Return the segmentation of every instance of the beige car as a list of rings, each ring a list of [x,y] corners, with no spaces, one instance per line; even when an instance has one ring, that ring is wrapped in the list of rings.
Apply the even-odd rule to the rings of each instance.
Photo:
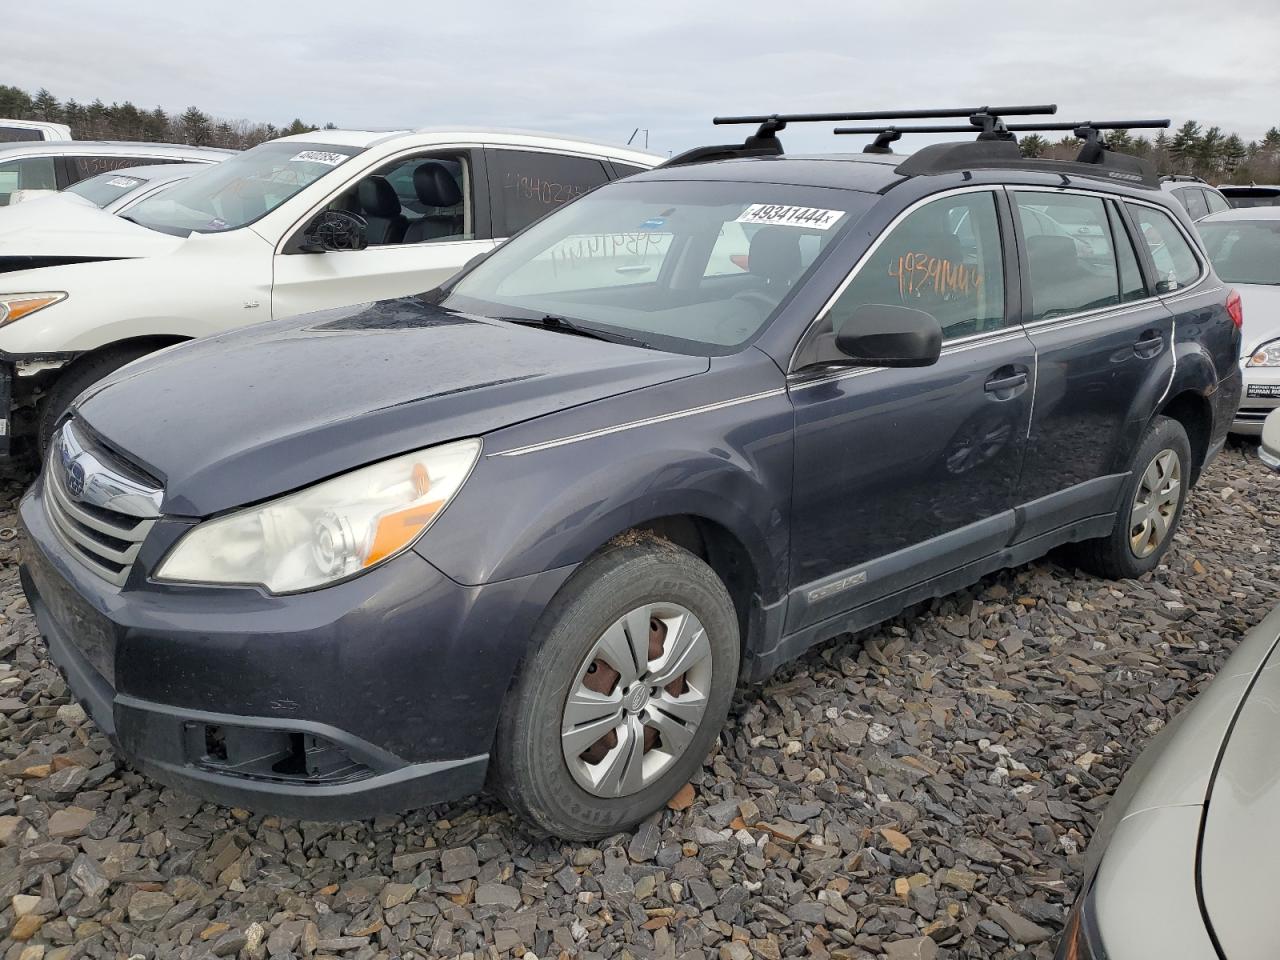
[[[1152,958],[1204,958],[1208,960],[1273,960],[1280,952],[1273,914],[1276,904],[1273,865],[1280,861],[1280,749],[1280,611],[1279,607],[1246,635],[1209,688],[1165,729],[1123,780],[1090,847],[1086,879],[1056,955],[1059,960],[1145,960]],[[1268,416],[1259,453],[1264,464],[1280,471],[1280,412]]]

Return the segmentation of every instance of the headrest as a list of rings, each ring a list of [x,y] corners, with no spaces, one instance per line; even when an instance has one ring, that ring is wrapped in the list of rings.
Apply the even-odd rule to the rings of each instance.
[[[413,185],[419,201],[426,206],[437,207],[451,207],[461,202],[462,195],[457,183],[449,169],[443,163],[436,161],[428,161],[419,165],[415,170],[413,176]]]
[[[358,186],[358,197],[361,206],[366,215],[390,220],[400,215],[402,211],[401,203],[394,189],[386,178],[378,175],[371,175],[361,180]]]
[[[782,226],[764,226],[751,239],[748,256],[748,269],[750,273],[762,277],[770,283],[779,283],[788,285],[796,279],[801,271],[801,254],[799,234],[794,228]]]

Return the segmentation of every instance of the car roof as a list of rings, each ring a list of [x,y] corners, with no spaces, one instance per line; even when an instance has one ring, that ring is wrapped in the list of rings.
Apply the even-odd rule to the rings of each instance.
[[[206,167],[206,165],[187,162],[176,162],[132,166],[104,172],[95,176],[127,176],[149,181],[157,180],[176,175],[190,175]]]
[[[198,159],[223,158],[235,155],[237,151],[220,148],[149,142],[71,140],[73,141],[25,141],[0,145],[0,156],[42,155],[65,154],[73,155],[90,153],[97,156],[126,155],[160,155],[176,157],[184,156]]]
[[[1199,223],[1265,220],[1267,221],[1280,220],[1280,206],[1261,206],[1255,207],[1232,208],[1232,209],[1212,214],[1200,220]]]
[[[1246,193],[1250,191],[1263,191],[1273,193],[1280,192],[1280,185],[1274,184],[1225,184],[1219,185],[1218,189],[1225,194],[1229,195],[1234,192]]]
[[[488,144],[512,146],[528,146],[587,153],[628,161],[645,166],[654,166],[666,158],[653,152],[589,139],[545,132],[513,129],[455,126],[390,130],[353,130],[323,129],[277,138],[282,141],[325,143],[366,148],[402,140],[424,139],[430,143],[447,143],[451,141],[468,143],[481,142]]]
[[[628,179],[699,181],[725,180],[773,183],[846,189],[868,192],[879,192],[905,179],[895,168],[903,161],[905,155],[841,154],[807,155],[783,154],[777,156],[741,157],[662,168],[635,175]]]

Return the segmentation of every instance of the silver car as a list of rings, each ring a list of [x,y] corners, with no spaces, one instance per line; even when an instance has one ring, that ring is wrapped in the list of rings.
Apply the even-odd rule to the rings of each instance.
[[[80,198],[110,213],[122,213],[137,203],[175,183],[183,181],[195,173],[207,168],[209,164],[184,162],[130,167],[97,175],[72,185],[54,196]]]
[[[1242,365],[1244,389],[1241,405],[1232,426],[1232,433],[1258,436],[1267,413],[1280,406],[1280,207],[1253,207],[1235,209],[1211,215],[1200,221],[1197,225],[1218,275],[1240,293],[1243,312]]]
[[[1057,960],[1150,960],[1154,958],[1204,958],[1208,960],[1273,960],[1280,952],[1272,912],[1276,903],[1271,867],[1280,861],[1280,715],[1280,611],[1279,607],[1247,634],[1211,685],[1156,738],[1122,782],[1090,846],[1085,881],[1057,951]],[[1280,471],[1280,413],[1268,417],[1260,453],[1263,462]]]

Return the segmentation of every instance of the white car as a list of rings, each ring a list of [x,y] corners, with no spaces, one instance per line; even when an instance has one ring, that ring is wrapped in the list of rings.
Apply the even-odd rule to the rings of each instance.
[[[0,143],[11,142],[50,141],[68,141],[73,139],[70,127],[65,124],[42,121],[23,120],[0,118]]]
[[[1258,206],[1232,209],[1211,215],[1198,222],[1197,226],[1219,278],[1239,291],[1243,310],[1242,366],[1244,393],[1232,427],[1232,433],[1259,436],[1266,416],[1280,405],[1280,206]]]
[[[145,142],[89,141],[31,141],[27,142],[0,142],[0,207],[8,206],[14,193],[22,192],[28,200],[31,196],[61,190],[73,184],[102,173],[145,164],[192,163],[214,163],[235,155],[235,151],[204,147]]]
[[[120,214],[139,202],[176,183],[187,179],[204,168],[205,164],[189,163],[168,163],[129,167],[88,178],[57,192],[49,193],[35,192],[35,196],[23,196],[21,203],[47,198],[55,203],[64,200],[80,204],[88,204],[111,213]],[[11,197],[10,207],[19,201],[20,194]]]
[[[608,181],[654,166],[663,158],[647,152],[548,135],[454,129],[387,133],[323,130],[261,144],[136,204],[120,217],[81,204],[41,223],[41,203],[17,205],[0,216],[0,398],[11,397],[9,409],[0,409],[0,454],[14,435],[33,434],[43,442],[66,407],[81,391],[132,359],[172,344],[260,321],[427,291],[546,212]],[[316,376],[332,376],[340,390],[341,371],[317,371]]]

